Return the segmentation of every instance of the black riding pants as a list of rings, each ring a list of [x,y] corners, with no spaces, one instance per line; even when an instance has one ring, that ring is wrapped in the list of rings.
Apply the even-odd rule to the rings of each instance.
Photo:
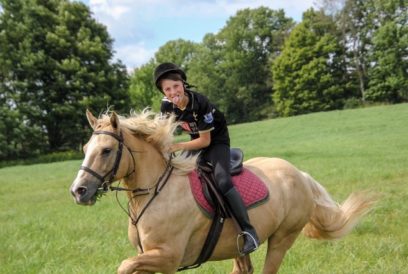
[[[201,155],[202,159],[212,164],[215,180],[218,186],[219,190],[223,195],[229,191],[233,186],[230,173],[230,147],[225,144],[214,144],[202,151]]]

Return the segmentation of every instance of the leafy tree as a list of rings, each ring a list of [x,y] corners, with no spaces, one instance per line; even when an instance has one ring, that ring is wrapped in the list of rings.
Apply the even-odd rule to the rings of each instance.
[[[198,49],[196,54],[189,65],[189,82],[196,86],[197,90],[206,95],[213,103],[215,102],[217,106],[224,111],[228,108],[229,103],[222,87],[224,83],[223,74],[221,67],[216,65],[222,63],[223,55],[222,47],[218,42],[215,34],[206,34],[201,45]]]
[[[176,39],[178,40],[173,40],[166,43],[162,46],[159,49],[155,54],[155,59],[158,64],[165,62],[171,62],[176,64],[181,67],[187,72],[192,59],[196,52],[199,45],[191,41],[180,39]]]
[[[323,10],[335,16],[337,25],[342,32],[342,39],[347,51],[348,71],[352,82],[349,86],[356,89],[356,96],[365,101],[365,95],[368,84],[368,75],[369,59],[372,37],[375,26],[373,15],[373,1],[357,0],[320,0],[321,5]]]
[[[147,64],[143,65],[139,68],[135,69],[131,76],[131,80],[129,90],[131,100],[132,108],[138,111],[142,110],[147,107],[151,107],[153,110],[158,111],[160,110],[160,106],[162,95],[158,91],[154,83],[153,78],[153,74],[156,64],[152,58]]]
[[[349,70],[352,76],[357,80],[360,92],[360,98],[363,100],[385,102],[400,102],[407,99],[406,88],[406,83],[407,45],[406,39],[407,19],[408,13],[406,0],[372,0],[368,1],[356,0],[319,0],[325,10],[332,10],[336,16],[337,22],[343,33],[343,39],[348,46],[349,60]]]
[[[24,158],[40,154],[44,146],[41,142],[41,128],[35,127],[27,126],[27,122],[18,110],[10,108],[5,102],[0,105],[0,161],[11,159]]]
[[[41,129],[29,123],[26,116],[21,113],[16,107],[17,83],[10,80],[10,72],[9,68],[14,66],[13,58],[16,53],[11,51],[8,59],[6,56],[6,49],[11,46],[2,40],[5,34],[5,25],[10,14],[1,9],[0,14],[0,60],[4,60],[0,64],[0,160],[14,159],[22,157],[26,157],[38,154],[41,147],[41,138],[42,134]],[[17,22],[21,21],[21,17],[16,16],[15,21],[10,27],[14,28],[13,39],[22,39],[23,35],[19,32],[23,26]],[[17,12],[21,7],[21,2],[10,2],[9,9]]]
[[[255,9],[246,9],[238,11],[236,15],[230,18],[224,28],[215,35],[207,35],[203,42],[203,47],[191,63],[194,81],[198,84],[200,90],[208,95],[225,113],[229,122],[233,123],[258,120],[270,116],[271,94],[272,90],[270,80],[270,59],[272,55],[277,55],[289,30],[293,25],[293,21],[286,17],[282,10],[276,11],[262,7]]]
[[[343,60],[344,49],[335,34],[336,28],[331,18],[322,12],[317,12],[312,9],[304,13],[302,22],[294,28],[286,42],[281,54],[275,61],[272,68],[274,87],[274,91],[273,98],[277,112],[282,116],[287,116],[341,108],[346,94],[344,87],[346,68]]]
[[[394,0],[376,0],[376,17],[380,26],[374,33],[372,42],[373,46],[370,60],[371,65],[368,71],[369,77],[369,88],[366,94],[366,99],[370,101],[397,103],[404,101],[408,101],[408,8],[404,1]]]
[[[127,108],[127,97],[128,79],[124,65],[120,62],[115,63],[111,62],[113,53],[112,48],[112,41],[105,27],[94,20],[89,10],[84,4],[65,0],[0,0],[3,11],[0,15],[0,41],[1,51],[0,56],[1,78],[0,89],[7,97],[12,113],[18,113],[27,127],[40,129],[41,135],[39,139],[43,144],[47,144],[47,151],[53,151],[78,147],[88,132],[84,114],[86,108],[101,110],[112,104],[116,110],[122,111]]]

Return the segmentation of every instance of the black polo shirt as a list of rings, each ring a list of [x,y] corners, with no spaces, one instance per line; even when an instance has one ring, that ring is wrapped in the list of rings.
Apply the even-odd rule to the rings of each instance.
[[[162,100],[161,109],[161,113],[165,115],[172,113],[176,114],[176,121],[182,121],[181,128],[190,134],[191,139],[195,139],[199,137],[199,133],[211,131],[211,144],[225,144],[230,145],[229,134],[226,121],[223,113],[210,103],[207,97],[199,93],[189,90],[185,90],[189,98],[189,102],[184,110],[180,109],[165,97]]]

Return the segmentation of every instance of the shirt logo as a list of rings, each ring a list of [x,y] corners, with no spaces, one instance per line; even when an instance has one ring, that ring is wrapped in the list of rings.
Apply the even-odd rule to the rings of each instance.
[[[204,122],[208,124],[212,123],[214,119],[212,113],[210,112],[204,115]]]

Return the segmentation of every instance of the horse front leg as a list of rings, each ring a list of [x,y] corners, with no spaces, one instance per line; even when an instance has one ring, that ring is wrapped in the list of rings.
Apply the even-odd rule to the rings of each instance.
[[[141,254],[127,259],[122,262],[118,269],[118,274],[129,274],[156,273],[156,272],[168,274],[176,272],[181,261],[181,256],[174,253],[172,255],[169,249],[152,249]],[[174,248],[172,251],[174,252]]]
[[[234,260],[234,266],[232,271],[231,274],[252,274],[254,269],[253,268],[250,257],[250,255],[246,255],[244,256],[236,257]]]

